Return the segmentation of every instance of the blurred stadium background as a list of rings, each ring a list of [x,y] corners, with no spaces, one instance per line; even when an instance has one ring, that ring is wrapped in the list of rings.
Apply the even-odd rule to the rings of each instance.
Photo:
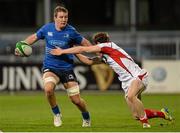
[[[43,59],[44,46],[44,42],[39,42],[33,46],[33,55],[28,58],[19,58],[14,56],[14,48],[16,42],[23,39],[28,35],[34,32],[45,23],[52,21],[54,7],[58,4],[64,4],[69,10],[69,23],[76,27],[78,31],[84,35],[87,38],[91,40],[91,36],[96,32],[103,31],[109,32],[110,35],[113,41],[118,44],[123,48],[143,67],[149,70],[150,76],[150,85],[148,91],[151,92],[180,92],[180,82],[177,82],[180,78],[180,66],[179,58],[180,59],[180,9],[180,0],[97,0],[99,1],[92,0],[87,3],[87,1],[75,0],[77,1],[69,0],[0,0],[0,48],[0,68],[1,74],[0,91],[4,91],[8,90],[12,91],[17,90],[31,90],[42,89],[42,84],[40,79],[41,75],[41,63]],[[77,65],[75,69],[80,83],[81,89],[94,89],[92,90],[101,89],[101,90],[112,89],[117,90],[121,88],[115,77],[117,75],[108,76],[112,71],[107,68],[102,69],[104,66],[94,68],[77,63]],[[93,77],[99,73],[103,73],[105,71],[102,79],[96,76],[96,79]],[[101,82],[109,81],[114,83],[103,86]],[[99,88],[95,86],[98,81]]]
[[[146,93],[171,93],[175,94],[180,93],[180,10],[180,0],[92,0],[88,1],[82,0],[6,0],[0,0],[0,81],[0,97],[5,97],[15,92],[28,91],[42,91],[41,70],[44,48],[44,42],[40,41],[33,45],[33,55],[27,58],[17,57],[14,56],[14,50],[16,42],[23,39],[28,35],[34,32],[44,24],[53,20],[53,9],[59,4],[65,5],[69,11],[69,23],[76,27],[78,31],[86,37],[86,38],[91,40],[91,37],[95,32],[104,31],[109,33],[112,40],[123,48],[134,58],[137,63],[149,71],[150,79],[150,83]],[[103,91],[109,92],[111,94],[112,91],[121,91],[121,85],[112,70],[105,65],[87,66],[82,64],[76,60],[75,72],[79,81],[80,85],[82,91],[89,90],[96,90],[97,93]],[[63,89],[61,83],[56,89],[61,92]],[[1,114],[3,104],[1,101],[0,110]],[[177,100],[175,106],[179,104]]]

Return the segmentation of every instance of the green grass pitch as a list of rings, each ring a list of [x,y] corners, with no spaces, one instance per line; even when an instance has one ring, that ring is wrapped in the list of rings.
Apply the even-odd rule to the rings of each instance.
[[[82,128],[81,126],[82,122],[81,115],[79,111],[70,101],[67,96],[65,92],[58,91],[60,92],[56,92],[57,100],[62,112],[63,118],[63,123],[62,127],[53,127],[53,119],[51,110],[48,104],[43,92],[19,92],[14,94],[4,93],[0,92],[0,130],[6,132],[133,132],[131,131],[140,132],[175,132],[180,131],[180,102],[179,100],[180,94],[168,94],[164,95],[160,94],[148,94],[142,96],[142,99],[146,108],[160,109],[163,107],[168,107],[172,113],[175,118],[175,122],[171,124],[166,121],[162,119],[151,119],[150,122],[152,127],[149,129],[143,129],[141,124],[137,121],[132,118],[129,110],[125,102],[123,94],[119,91],[111,92],[94,92],[84,91],[80,94],[87,102],[89,110],[91,114],[92,123],[92,127],[88,128]]]

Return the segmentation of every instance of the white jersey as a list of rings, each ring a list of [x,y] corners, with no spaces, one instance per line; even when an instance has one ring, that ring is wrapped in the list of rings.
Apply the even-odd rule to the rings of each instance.
[[[122,82],[122,87],[124,90],[126,94],[128,90],[130,84],[134,78],[138,78],[141,80],[143,80],[146,76],[147,78],[147,72],[143,69],[141,69],[127,53],[121,48],[114,43],[113,42],[109,42],[107,43],[103,43],[96,45],[99,46],[101,49],[102,57],[105,63],[107,63],[118,75],[119,80]],[[147,82],[143,82],[145,86],[147,86]]]

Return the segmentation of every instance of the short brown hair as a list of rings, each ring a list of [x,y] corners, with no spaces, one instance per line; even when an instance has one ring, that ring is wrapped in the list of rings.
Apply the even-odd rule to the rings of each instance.
[[[99,33],[95,33],[93,36],[93,41],[96,45],[99,41],[99,43],[103,43],[108,42],[110,41],[108,33],[104,32],[97,32]]]
[[[54,10],[54,16],[57,17],[57,13],[59,12],[63,12],[68,13],[68,11],[65,7],[61,6],[57,6]]]

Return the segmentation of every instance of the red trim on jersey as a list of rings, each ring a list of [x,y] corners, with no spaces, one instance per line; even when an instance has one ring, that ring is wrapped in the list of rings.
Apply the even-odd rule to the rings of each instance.
[[[110,47],[102,47],[101,49],[101,53],[106,54],[107,54],[117,63],[129,73],[130,73],[132,77],[133,75],[131,73],[126,67],[121,60],[121,58],[126,58],[132,61],[134,61],[130,58],[129,58],[120,51],[117,50]]]
[[[138,77],[141,81],[143,78],[147,73],[146,71],[144,74],[140,75],[138,75]]]

